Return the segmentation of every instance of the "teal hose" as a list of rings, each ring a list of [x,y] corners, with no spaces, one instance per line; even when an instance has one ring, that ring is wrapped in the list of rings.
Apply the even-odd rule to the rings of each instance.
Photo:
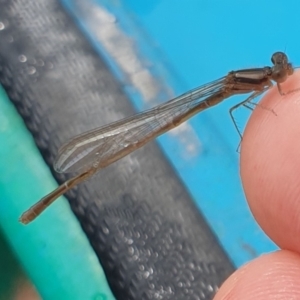
[[[33,138],[26,128],[21,118],[0,86],[0,225],[11,246],[43,300],[109,300],[114,298],[108,286],[104,273],[96,256],[78,222],[72,213],[66,200],[61,199],[55,203],[30,225],[22,225],[18,220],[21,213],[42,197],[55,188],[57,184],[35,145]]]

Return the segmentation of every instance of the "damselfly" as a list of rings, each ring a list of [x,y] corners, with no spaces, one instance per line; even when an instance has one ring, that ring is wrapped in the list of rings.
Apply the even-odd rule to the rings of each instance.
[[[255,68],[232,71],[222,78],[201,86],[158,106],[130,117],[87,132],[75,137],[61,147],[54,164],[54,169],[58,172],[75,172],[80,171],[78,175],[68,180],[38,202],[21,215],[20,221],[25,224],[31,222],[55,200],[67,191],[90,177],[100,170],[146,144],[153,139],[179,125],[194,115],[221,102],[225,99],[234,95],[251,93],[248,98],[231,108],[230,115],[233,120],[232,111],[242,105],[248,107],[252,100],[266,91],[273,85],[272,80],[276,83],[280,94],[283,94],[280,85],[295,71],[285,53],[277,52],[272,55],[272,67]],[[240,131],[234,122],[236,128],[240,135]]]

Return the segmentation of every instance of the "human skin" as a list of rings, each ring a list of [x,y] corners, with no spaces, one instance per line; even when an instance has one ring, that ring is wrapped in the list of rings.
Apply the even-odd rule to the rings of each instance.
[[[300,299],[300,72],[297,72],[282,85],[282,90],[288,94],[281,96],[276,86],[269,91],[254,110],[246,127],[241,145],[240,172],[244,190],[250,208],[257,222],[265,232],[281,249],[273,253],[265,254],[243,266],[231,275],[221,287],[214,299],[215,300],[241,299],[245,300],[252,299],[258,300],[279,299]],[[297,89],[298,91],[290,92]]]

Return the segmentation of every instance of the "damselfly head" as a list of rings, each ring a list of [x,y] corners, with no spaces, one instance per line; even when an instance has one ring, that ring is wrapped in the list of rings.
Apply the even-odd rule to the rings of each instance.
[[[278,83],[282,83],[286,80],[288,76],[292,75],[294,71],[294,68],[290,62],[289,64],[288,58],[286,54],[282,52],[276,52],[272,55],[271,60],[274,65],[272,68],[272,80],[273,80]]]
[[[288,58],[286,54],[282,52],[276,52],[272,55],[271,60],[274,65],[279,64],[287,64],[288,62]]]

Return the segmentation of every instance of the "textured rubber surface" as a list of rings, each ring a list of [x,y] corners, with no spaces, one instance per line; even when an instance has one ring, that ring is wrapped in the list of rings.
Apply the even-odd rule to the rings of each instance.
[[[67,194],[72,208],[88,237],[103,267],[112,290],[117,299],[210,299],[224,279],[233,271],[233,267],[192,202],[189,196],[158,148],[153,142],[104,170],[87,182]],[[0,31],[0,81],[25,121],[47,163],[51,165],[58,148],[62,143],[74,135],[132,114],[133,111],[121,89],[105,65],[76,28],[57,2],[52,0],[43,0],[36,2],[27,0],[11,1],[1,0],[0,20],[6,27]],[[63,182],[64,176],[53,173],[58,181]]]

